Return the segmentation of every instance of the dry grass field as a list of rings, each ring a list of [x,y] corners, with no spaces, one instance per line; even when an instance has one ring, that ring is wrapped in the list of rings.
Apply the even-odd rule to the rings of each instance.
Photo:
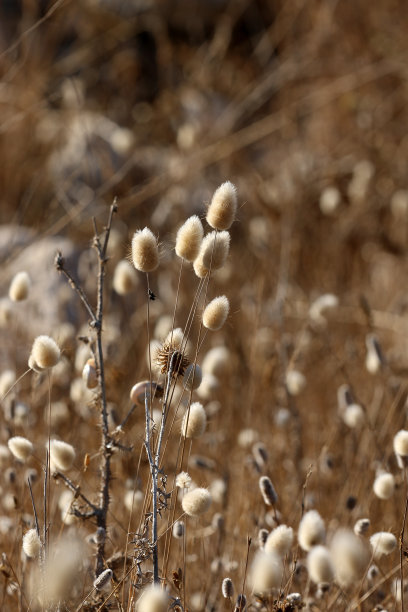
[[[0,610],[187,612],[408,610],[408,423],[408,321],[407,317],[408,159],[408,13],[403,0],[287,0],[14,0],[0,2],[0,554]],[[181,235],[176,232],[191,216],[197,216]]]

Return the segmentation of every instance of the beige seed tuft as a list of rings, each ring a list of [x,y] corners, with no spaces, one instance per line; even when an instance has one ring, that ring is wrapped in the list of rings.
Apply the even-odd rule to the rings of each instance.
[[[312,547],[323,543],[325,539],[325,526],[323,520],[320,515],[316,510],[310,510],[304,514],[300,522],[298,532],[298,539],[300,547],[305,551],[310,551]]]
[[[397,540],[395,536],[391,533],[385,532],[377,532],[370,537],[370,543],[373,553],[374,558],[378,558],[383,555],[387,555],[393,552],[397,547]]]
[[[265,552],[270,553],[274,553],[278,556],[282,558],[286,556],[289,552],[291,548],[293,541],[293,529],[285,525],[279,525],[269,534],[265,542],[264,547]]]
[[[24,553],[30,558],[35,558],[39,555],[41,548],[41,542],[36,530],[37,529],[31,529],[27,531],[23,537],[23,541],[22,545]]]
[[[237,207],[237,189],[229,180],[217,188],[207,211],[206,219],[210,226],[217,230],[225,230],[229,229],[235,219]]]
[[[150,585],[144,589],[136,605],[138,612],[167,612],[168,608],[169,600],[168,594],[159,585]]]
[[[183,382],[182,382],[184,389],[191,391],[192,390],[198,389],[201,384],[202,380],[202,372],[201,367],[197,364],[190,364],[186,369],[183,378]]]
[[[229,313],[229,299],[224,295],[215,298],[208,304],[204,310],[203,315],[203,326],[212,331],[216,331],[220,329],[224,324],[226,320]]]
[[[14,457],[20,461],[25,462],[32,453],[33,451],[33,444],[27,439],[23,437],[19,436],[15,436],[8,440],[8,446],[10,450]]]
[[[376,478],[373,485],[373,490],[376,496],[380,499],[385,500],[389,499],[393,496],[395,488],[395,479],[393,475],[389,473],[380,473]]]
[[[199,278],[203,278],[211,271],[217,270],[223,267],[229,254],[230,240],[230,235],[226,230],[218,233],[214,231],[206,235],[202,242],[198,256],[194,261],[194,271]]]
[[[68,470],[72,467],[75,457],[75,450],[73,446],[65,442],[58,440],[50,440],[50,461],[52,468],[62,471]]]
[[[274,589],[280,588],[282,580],[283,570],[283,565],[281,560],[277,555],[258,551],[255,556],[252,565],[250,575],[250,580],[254,593],[267,593]]]
[[[187,219],[178,231],[176,241],[175,251],[178,256],[192,263],[198,256],[203,238],[204,232],[201,221],[198,216],[194,215]]]
[[[132,258],[133,264],[137,270],[147,273],[154,271],[158,267],[159,261],[159,254],[157,240],[153,233],[149,228],[146,227],[142,230],[135,231],[132,241]]]
[[[117,294],[122,296],[127,295],[133,291],[136,287],[138,282],[137,276],[134,268],[129,261],[125,260],[120,260],[116,266],[113,277],[113,288]]]
[[[34,363],[41,369],[47,369],[55,366],[58,362],[60,358],[60,349],[54,340],[50,337],[46,335],[39,335],[34,341],[31,352],[31,357]]]
[[[183,498],[182,503],[183,511],[188,515],[192,517],[196,517],[206,512],[210,508],[211,502],[211,496],[208,490],[204,488],[198,487],[187,493]]]
[[[259,480],[259,487],[263,498],[266,505],[275,506],[278,500],[278,496],[271,480],[268,476],[262,476]]]
[[[204,433],[207,421],[206,413],[203,406],[200,402],[193,402],[187,410],[183,418],[181,430],[182,435],[187,438],[198,438]]]
[[[317,584],[322,583],[330,583],[334,578],[334,569],[333,564],[329,550],[325,546],[319,545],[312,548],[308,554],[307,561],[307,566],[309,574],[311,580]]]
[[[12,280],[9,289],[9,297],[11,301],[16,302],[25,300],[28,296],[31,283],[30,278],[27,272],[23,271],[16,274]]]

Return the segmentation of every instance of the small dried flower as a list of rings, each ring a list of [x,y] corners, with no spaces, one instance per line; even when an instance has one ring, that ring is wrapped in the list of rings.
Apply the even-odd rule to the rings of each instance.
[[[395,479],[393,475],[389,473],[380,473],[376,478],[373,485],[373,490],[376,496],[381,499],[386,500],[391,498],[394,493],[395,489]]]
[[[300,522],[298,532],[298,539],[300,547],[305,551],[309,551],[312,547],[323,543],[325,539],[325,526],[323,520],[320,515],[316,510],[310,510],[304,514]]]
[[[112,284],[114,289],[116,293],[122,296],[127,295],[133,291],[136,287],[138,283],[137,275],[134,268],[129,261],[125,260],[120,260],[116,266],[114,272]]]
[[[362,536],[366,534],[370,526],[370,520],[367,518],[363,518],[358,520],[357,520],[354,526],[354,531],[355,535],[360,536]]]
[[[183,385],[184,389],[191,391],[192,390],[198,389],[202,381],[202,372],[201,367],[197,364],[190,364],[186,369],[183,378]]]
[[[65,442],[58,440],[50,440],[50,462],[53,468],[58,470],[63,471],[69,470],[72,466],[75,458],[75,450],[73,446]]]
[[[100,591],[108,589],[110,587],[111,579],[112,581],[113,571],[110,569],[105,569],[107,570],[102,571],[93,582],[93,586],[96,590]]]
[[[274,553],[278,556],[282,558],[286,556],[289,552],[291,548],[293,541],[293,529],[285,525],[280,525],[271,531],[266,540],[264,547],[265,552],[270,553]]]
[[[270,478],[266,476],[262,476],[259,481],[259,485],[262,496],[266,505],[275,506],[278,500],[278,496]]]
[[[210,226],[217,230],[228,230],[234,221],[237,208],[237,189],[229,180],[217,188],[207,211],[206,219]]]
[[[23,537],[23,542],[22,544],[23,550],[27,557],[34,558],[38,557],[41,549],[41,541],[37,533],[36,529],[31,529],[27,531]]]
[[[157,585],[150,585],[144,589],[140,597],[137,602],[137,608],[138,612],[167,612],[168,608],[169,600],[168,593]]]
[[[334,569],[333,564],[329,550],[325,546],[319,545],[314,547],[309,551],[307,559],[307,566],[309,574],[311,580],[317,584],[324,582],[325,583],[329,583],[333,581],[334,577]]]
[[[28,296],[29,291],[31,282],[30,283],[30,278],[27,272],[23,271],[16,274],[12,280],[9,289],[9,296],[10,300],[14,302],[21,301],[25,300]]]
[[[223,597],[227,599],[231,599],[234,593],[234,586],[232,581],[231,578],[227,577],[223,579],[221,589]]]
[[[224,295],[213,299],[206,307],[203,313],[203,326],[212,331],[218,331],[224,324],[227,318],[229,311],[229,302],[228,298]]]
[[[32,453],[33,451],[33,444],[27,439],[23,437],[19,436],[15,436],[8,440],[8,446],[10,450],[14,457],[20,461],[25,462]]]
[[[132,239],[132,258],[133,264],[137,270],[147,273],[154,271],[158,267],[159,261],[159,254],[157,240],[153,233],[149,228],[146,227],[142,230],[136,231]]]
[[[395,536],[391,533],[385,532],[377,532],[370,537],[370,542],[374,557],[374,558],[378,558],[383,555],[387,555],[393,552],[397,547],[397,540]]]
[[[45,369],[53,367],[57,364],[60,358],[60,350],[57,344],[51,337],[44,335],[39,335],[34,341],[31,352],[31,356],[35,364],[41,369]]]
[[[203,227],[201,221],[198,216],[195,215],[187,219],[177,232],[176,245],[175,249],[178,256],[190,262],[194,261],[198,256],[204,233]]]
[[[207,421],[206,413],[203,406],[200,402],[193,402],[186,411],[182,421],[181,432],[184,437],[189,438],[198,438],[204,433]]]
[[[174,344],[165,342],[158,350],[156,356],[156,362],[160,369],[162,374],[169,374],[171,369],[173,378],[179,376],[183,376],[190,362],[187,356],[184,352],[174,346]]]
[[[192,481],[192,480],[190,476],[187,472],[181,472],[177,475],[175,483],[177,487],[182,489],[186,489],[190,488]]]
[[[183,511],[188,515],[192,517],[196,517],[206,512],[209,508],[211,504],[211,496],[208,490],[204,488],[198,487],[187,493],[183,498],[182,503]]]

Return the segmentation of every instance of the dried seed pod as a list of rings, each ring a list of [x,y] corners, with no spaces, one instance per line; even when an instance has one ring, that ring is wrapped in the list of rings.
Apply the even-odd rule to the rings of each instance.
[[[226,230],[230,228],[235,219],[237,207],[237,191],[235,186],[229,180],[218,187],[213,196],[207,212],[206,219],[210,226],[217,230]]]
[[[223,579],[221,589],[223,597],[227,599],[231,599],[234,593],[234,586],[232,581],[231,578],[227,577]]]
[[[364,409],[358,404],[354,403],[347,406],[341,416],[345,424],[352,429],[356,429],[362,427],[366,421]]]
[[[159,254],[157,240],[153,233],[149,228],[145,227],[143,230],[139,230],[134,233],[132,240],[132,258],[133,264],[137,270],[147,273],[154,271],[159,266]]]
[[[357,520],[353,528],[355,535],[360,536],[362,536],[366,534],[370,526],[370,520],[367,518],[364,518]]]
[[[267,529],[263,528],[261,528],[258,533],[258,544],[259,548],[263,549],[266,541],[268,537],[269,533]]]
[[[185,527],[184,522],[179,520],[174,523],[172,531],[173,537],[177,539],[181,539],[184,535],[185,531]]]
[[[334,535],[330,547],[333,562],[335,569],[336,580],[341,586],[346,587],[360,580],[365,573],[370,557],[367,545],[363,539],[357,536],[351,531],[347,529],[338,529]]]
[[[278,500],[278,496],[270,478],[266,476],[262,476],[259,481],[259,485],[262,496],[266,505],[275,506]]]
[[[93,584],[94,588],[99,591],[108,590],[106,589],[110,588],[110,584],[112,579],[113,573],[111,569],[106,569],[100,573],[94,581]]]
[[[183,489],[187,489],[191,487],[192,480],[190,476],[187,472],[180,472],[177,476],[175,481],[176,487]]]
[[[277,555],[258,551],[255,556],[252,565],[249,578],[253,589],[255,593],[268,593],[273,589],[278,589],[281,585],[283,573],[283,564],[281,559]]]
[[[367,350],[365,363],[367,371],[372,374],[376,374],[380,369],[384,365],[385,361],[378,339],[374,334],[368,334],[366,337],[366,348]]]
[[[291,396],[296,396],[302,392],[306,385],[306,379],[304,375],[300,372],[296,370],[289,370],[286,374],[286,386],[288,391]]]
[[[209,272],[217,270],[223,267],[229,254],[230,240],[230,235],[227,231],[217,232],[214,231],[206,235],[202,242],[198,256],[194,261],[194,271],[199,278],[204,278]]]
[[[401,430],[394,436],[393,442],[393,446],[400,468],[405,467],[408,463],[408,430]]]

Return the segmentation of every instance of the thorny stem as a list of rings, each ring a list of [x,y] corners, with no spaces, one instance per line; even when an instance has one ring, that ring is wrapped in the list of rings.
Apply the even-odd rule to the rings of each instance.
[[[110,207],[108,223],[105,229],[105,234],[102,246],[98,233],[95,220],[93,220],[95,233],[93,245],[98,255],[97,307],[95,312],[83,290],[64,267],[64,260],[61,253],[57,254],[55,261],[56,268],[65,275],[73,289],[77,292],[90,317],[90,326],[95,331],[97,348],[96,355],[98,379],[98,385],[100,404],[100,415],[102,435],[101,446],[101,479],[99,503],[96,507],[88,502],[97,520],[97,526],[106,532],[108,510],[109,506],[109,489],[111,478],[111,469],[110,465],[112,452],[112,447],[109,434],[104,367],[104,361],[102,343],[103,311],[103,299],[105,268],[107,261],[106,254],[113,217],[117,210],[116,199]],[[105,544],[106,537],[102,537],[98,544],[95,573],[97,577],[104,570]]]

